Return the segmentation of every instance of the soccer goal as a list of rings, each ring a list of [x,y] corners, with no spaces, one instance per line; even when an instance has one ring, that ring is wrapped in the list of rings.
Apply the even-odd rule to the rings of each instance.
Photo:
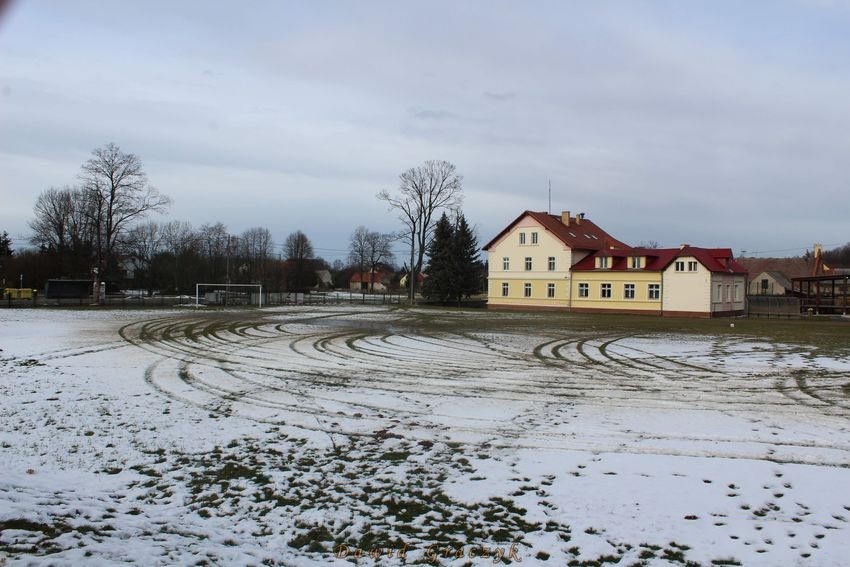
[[[250,289],[246,292],[244,288],[257,288],[258,305],[261,309],[263,302],[262,284],[239,284],[217,283],[196,283],[196,307],[201,306],[201,299],[204,299],[204,305],[214,304],[215,305],[247,305],[251,303],[251,294]]]

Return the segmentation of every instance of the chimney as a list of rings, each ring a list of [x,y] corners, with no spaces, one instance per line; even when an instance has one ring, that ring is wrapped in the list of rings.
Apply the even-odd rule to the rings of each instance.
[[[685,248],[690,246],[689,244],[685,243],[684,244],[680,244],[680,250],[684,249]]]
[[[563,211],[561,214],[561,221],[563,225],[569,227],[570,225],[570,211],[566,210],[568,211]]]
[[[576,222],[576,225],[580,225],[582,220],[584,219],[584,213],[578,213],[575,218]]]

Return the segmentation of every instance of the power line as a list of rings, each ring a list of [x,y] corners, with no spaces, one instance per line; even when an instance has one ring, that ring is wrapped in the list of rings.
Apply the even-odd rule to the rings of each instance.
[[[809,250],[812,246],[803,246],[801,247],[769,250],[757,251],[753,251],[742,249],[742,253],[746,252],[748,254],[760,254],[782,252],[787,252],[804,250]],[[846,243],[830,243],[821,245],[825,248],[836,246],[841,246]]]

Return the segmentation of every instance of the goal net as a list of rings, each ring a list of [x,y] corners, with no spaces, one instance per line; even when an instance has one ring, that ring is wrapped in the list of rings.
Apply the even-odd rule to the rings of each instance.
[[[217,283],[196,283],[196,306],[205,305],[219,305],[223,306],[244,305],[251,305],[256,304],[261,308],[263,304],[263,299],[262,284],[239,284]]]

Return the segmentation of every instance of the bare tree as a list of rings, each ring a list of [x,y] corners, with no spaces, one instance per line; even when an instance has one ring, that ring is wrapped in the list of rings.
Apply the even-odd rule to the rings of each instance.
[[[114,259],[114,249],[122,232],[128,229],[131,222],[145,216],[148,212],[164,210],[170,203],[170,199],[149,185],[140,159],[132,153],[124,153],[116,144],[111,143],[92,151],[92,157],[82,167],[79,177],[92,203],[91,214],[96,230],[96,248],[97,262],[102,274]]]
[[[273,242],[271,233],[267,228],[256,227],[245,230],[240,238],[241,248],[241,253],[250,265],[252,280],[262,281],[265,275],[266,265],[273,251]]]
[[[641,241],[640,246],[641,248],[656,249],[660,248],[660,244],[657,241],[653,240],[648,240],[646,241]]]
[[[153,287],[153,277],[151,270],[154,257],[161,251],[163,242],[163,232],[158,223],[152,221],[134,226],[128,230],[122,239],[122,249],[129,259],[136,273],[135,281],[140,281],[150,294]]]
[[[392,262],[394,258],[391,245],[395,237],[390,234],[384,234],[369,230],[361,225],[352,234],[349,246],[349,259],[352,265],[357,267],[362,278],[366,270],[371,274],[375,273],[380,265]],[[374,277],[370,277],[370,290],[374,291]]]
[[[91,212],[87,210],[89,205],[82,190],[64,185],[61,189],[52,187],[42,192],[37,199],[34,208],[35,218],[28,223],[33,231],[31,242],[44,248],[63,251],[72,249],[84,241],[91,238],[91,225],[87,218]]]
[[[308,238],[302,231],[299,230],[289,234],[284,243],[284,255],[287,260],[304,260],[313,258],[314,254],[313,248]]]
[[[183,274],[181,271],[181,266],[188,257],[190,253],[199,251],[199,240],[197,234],[189,221],[172,221],[161,226],[162,238],[162,250],[172,255],[173,259],[173,285],[175,291],[179,291],[181,287],[181,281]]]
[[[287,286],[292,291],[305,291],[316,282],[316,277],[311,260],[314,255],[313,247],[308,238],[301,230],[292,233],[285,239],[283,249],[287,262]]]
[[[391,194],[386,190],[379,193],[378,198],[387,202],[391,209],[395,209],[404,225],[403,237],[410,245],[410,297],[413,301],[415,289],[415,283],[421,270],[425,253],[432,236],[437,217],[436,213],[445,209],[453,209],[459,207],[462,200],[462,177],[456,171],[456,167],[449,162],[441,160],[429,160],[422,165],[408,170],[399,175],[400,182],[397,194]]]
[[[368,262],[367,245],[367,238],[369,231],[365,226],[361,225],[355,229],[350,238],[349,247],[349,261],[351,266],[356,268],[361,277],[361,281]]]
[[[31,242],[48,251],[55,252],[55,256],[54,275],[61,271],[63,275],[69,272],[76,273],[88,273],[92,266],[90,262],[93,243],[95,239],[94,226],[91,220],[91,203],[86,192],[78,188],[65,186],[61,188],[50,188],[42,192],[37,199],[34,208],[35,217],[28,223],[33,232]]]
[[[217,281],[221,274],[225,274],[227,270],[227,265],[228,255],[230,251],[229,244],[231,237],[223,223],[219,222],[213,224],[203,224],[198,231],[199,245],[202,254],[206,260],[208,273],[207,276],[207,281]]]

